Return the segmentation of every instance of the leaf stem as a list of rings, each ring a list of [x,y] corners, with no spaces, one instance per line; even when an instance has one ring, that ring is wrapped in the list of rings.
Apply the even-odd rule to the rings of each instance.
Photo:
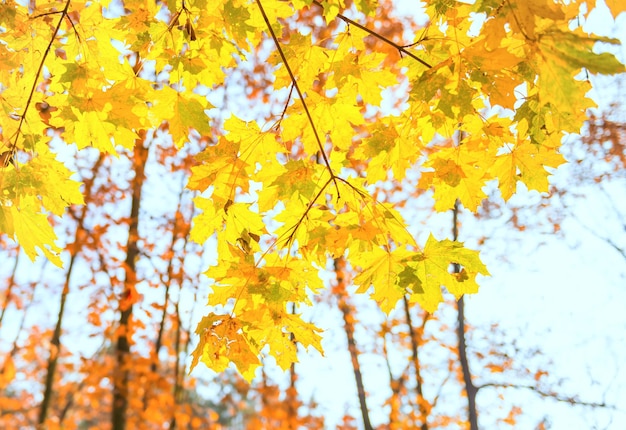
[[[290,247],[293,240],[295,236],[297,230],[300,226],[303,221],[306,217],[315,203],[322,194],[331,181],[335,182],[335,186],[338,187],[336,177],[333,177],[326,182],[320,189],[316,195],[309,203],[305,211],[297,222],[296,222],[292,228],[293,230],[287,238],[285,243]],[[346,181],[339,178],[342,182],[346,182]],[[339,190],[337,190],[338,194],[339,196]]]

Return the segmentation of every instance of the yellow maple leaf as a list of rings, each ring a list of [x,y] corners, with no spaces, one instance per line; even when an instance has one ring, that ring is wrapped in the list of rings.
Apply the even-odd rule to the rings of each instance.
[[[529,189],[533,189],[542,192],[547,192],[549,187],[548,177],[550,174],[545,167],[557,167],[565,162],[564,158],[555,148],[531,143],[528,139],[517,143],[516,145],[508,145],[505,151],[497,157],[493,167],[494,176],[498,178],[499,182],[499,188],[504,199],[507,200],[516,192],[517,182],[523,182]]]
[[[315,348],[318,351],[323,354],[323,349],[321,343],[322,338],[320,335],[321,329],[315,326],[314,324],[303,321],[301,315],[297,314],[287,313],[283,315],[286,329],[291,333],[293,333],[297,341],[306,348],[311,347]]]
[[[11,215],[15,236],[21,247],[31,260],[35,259],[39,253],[37,249],[41,250],[46,257],[54,264],[60,267],[63,265],[59,255],[62,249],[55,244],[57,237],[47,218],[47,214],[41,212],[41,205],[35,197],[31,196],[26,196],[20,199],[19,205],[14,205],[10,206]]]
[[[364,268],[354,279],[354,284],[359,286],[356,293],[365,293],[372,285],[373,289],[371,297],[376,301],[383,312],[388,314],[394,309],[398,302],[406,293],[406,288],[398,284],[399,275],[405,267],[404,261],[409,253],[405,248],[398,248],[392,252],[388,252],[379,247],[374,247],[371,252],[361,254],[357,256],[349,256],[351,264]]]
[[[614,18],[616,18],[622,13],[626,11],[626,4],[624,1],[620,0],[605,0],[606,5],[608,6]]]
[[[232,361],[242,375],[249,382],[253,379],[256,368],[261,364],[258,358],[259,349],[251,347],[242,334],[242,326],[239,320],[228,315],[218,315],[212,313],[202,319],[196,329],[196,334],[200,335],[200,340],[192,354],[192,360],[190,371],[201,361],[208,367],[218,372],[224,371]]]

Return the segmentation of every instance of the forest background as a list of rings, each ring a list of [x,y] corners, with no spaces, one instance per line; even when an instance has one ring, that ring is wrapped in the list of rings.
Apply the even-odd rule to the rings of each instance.
[[[1,3],[2,195],[0,221],[2,232],[0,343],[0,424],[6,428],[479,428],[621,428],[626,420],[623,329],[625,257],[624,152],[623,66],[608,51],[623,60],[621,2],[526,3],[433,1],[429,3],[272,1],[249,2],[99,2]],[[592,86],[598,107],[584,97]]]

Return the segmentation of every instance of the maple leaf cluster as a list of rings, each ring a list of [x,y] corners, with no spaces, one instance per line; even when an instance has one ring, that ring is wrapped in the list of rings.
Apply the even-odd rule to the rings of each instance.
[[[94,147],[107,154],[130,151],[148,129],[167,135],[181,151],[189,141],[203,143],[186,187],[197,193],[191,238],[201,244],[212,238],[217,241],[217,263],[205,272],[215,282],[208,302],[216,311],[204,317],[196,330],[200,340],[191,366],[201,361],[218,372],[232,363],[250,380],[264,353],[271,355],[284,370],[297,360],[296,344],[321,350],[320,329],[288,310],[290,305],[307,306],[324,286],[319,273],[331,259],[343,258],[359,274],[353,279],[359,293],[369,293],[385,312],[390,312],[403,297],[432,313],[443,299],[442,286],[457,298],[478,291],[477,276],[489,274],[476,252],[455,241],[430,238],[420,248],[395,204],[376,198],[374,189],[384,183],[402,184],[410,171],[419,171],[418,189],[431,190],[437,211],[450,210],[457,202],[474,212],[485,199],[484,186],[496,182],[503,199],[511,198],[520,183],[529,189],[547,192],[549,171],[565,162],[558,150],[564,133],[578,132],[593,102],[587,96],[591,82],[579,74],[616,74],[625,70],[612,54],[595,52],[597,44],[616,45],[618,40],[587,34],[576,24],[592,9],[596,2],[537,0],[518,2],[482,0],[471,3],[435,0],[426,2],[424,26],[410,25],[394,41],[376,29],[378,2],[338,0],[195,0],[152,2],[130,0],[122,2],[65,0],[33,5],[5,1],[0,16],[3,42],[0,46],[1,161],[0,230],[18,241],[32,259],[39,251],[60,266],[62,250],[47,216],[64,214],[66,207],[85,203],[72,171],[56,159],[52,142],[61,141],[79,148]],[[248,85],[252,101],[259,92],[276,106],[260,121],[232,113],[224,120],[206,95],[229,86],[231,76],[244,73],[247,61],[259,54],[267,57]],[[617,2],[610,3],[614,15],[625,7]],[[460,266],[458,273],[449,273],[452,263]]]

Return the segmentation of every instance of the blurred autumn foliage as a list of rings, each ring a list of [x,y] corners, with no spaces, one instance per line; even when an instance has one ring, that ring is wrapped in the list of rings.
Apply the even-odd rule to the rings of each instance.
[[[593,183],[603,184],[624,171],[624,120],[600,111],[585,117],[595,103],[586,96],[593,75],[623,73],[624,67],[612,54],[595,50],[598,45],[619,46],[619,40],[587,33],[581,28],[596,2],[511,1],[427,1],[408,13],[400,2],[356,0],[95,1],[64,0],[46,3],[6,1],[0,5],[0,133],[0,309],[0,427],[8,429],[322,429],[344,405],[327,405],[309,387],[334,382],[298,363],[306,350],[322,359],[322,321],[333,318],[354,377],[357,409],[345,410],[337,429],[477,428],[481,413],[500,425],[514,427],[525,410],[513,400],[491,411],[478,410],[476,395],[489,390],[526,389],[544,398],[597,409],[612,406],[560,393],[549,368],[525,360],[541,351],[523,351],[494,325],[476,334],[466,322],[464,295],[478,292],[478,280],[490,274],[477,253],[459,241],[460,215],[468,210],[488,219],[521,187],[548,193],[550,171],[564,162],[561,138],[587,124],[576,166],[588,173],[599,159],[611,168],[591,174]],[[451,214],[441,240],[422,228],[437,211]],[[545,209],[571,191],[554,185],[541,204]],[[381,366],[369,375],[362,363],[374,356]],[[367,377],[384,382],[376,393],[367,390]],[[521,231],[527,227],[514,212],[510,222]],[[559,215],[549,214],[553,230],[559,230]],[[615,18],[625,7],[610,1]],[[536,418],[536,429],[546,428],[546,419]]]

